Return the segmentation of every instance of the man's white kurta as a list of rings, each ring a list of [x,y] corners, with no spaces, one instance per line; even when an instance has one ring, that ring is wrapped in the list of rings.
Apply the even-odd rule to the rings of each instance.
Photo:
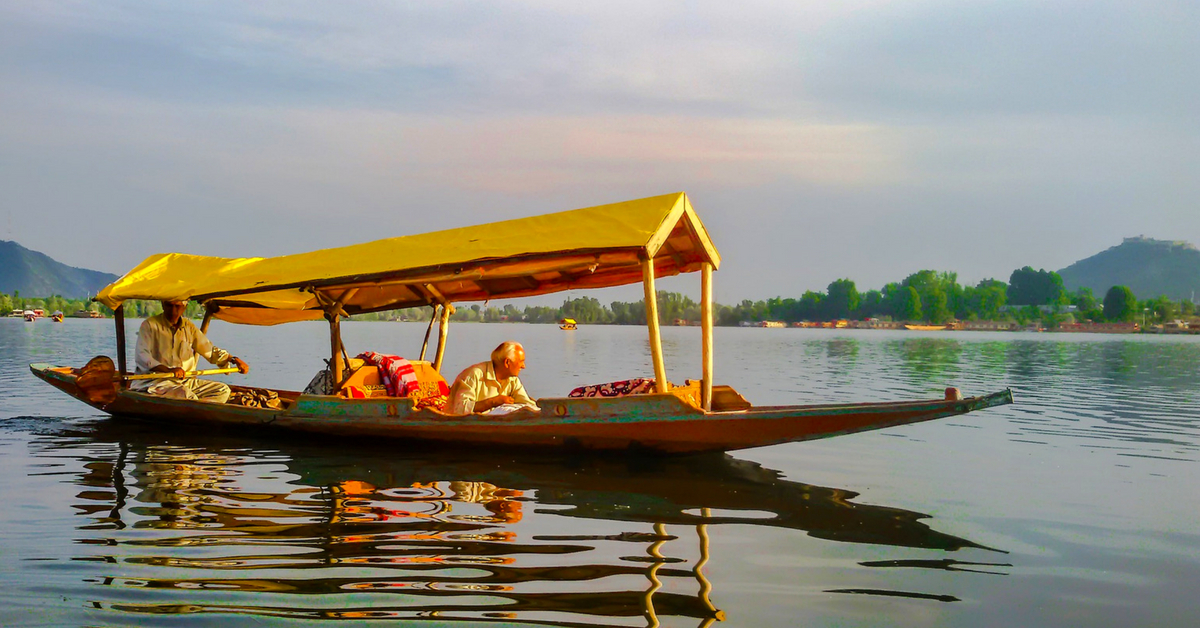
[[[173,327],[162,313],[144,320],[139,330],[136,348],[136,373],[149,373],[154,368],[161,365],[173,368],[177,367],[187,371],[196,371],[198,354],[217,367],[225,367],[232,357],[229,353],[214,346],[189,318],[182,317],[178,327]],[[130,389],[152,392],[181,384],[181,380],[166,379],[162,380],[136,380],[131,384]]]
[[[488,361],[470,366],[459,374],[450,390],[450,403],[448,411],[452,414],[469,414],[474,412],[475,403],[480,400],[502,395],[512,396],[515,404],[537,407],[524,388],[518,377],[510,377],[502,381],[497,379],[492,362]]]

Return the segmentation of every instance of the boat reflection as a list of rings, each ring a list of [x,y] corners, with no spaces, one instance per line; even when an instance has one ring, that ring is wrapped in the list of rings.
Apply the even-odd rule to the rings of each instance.
[[[709,596],[716,595],[703,570],[710,560],[708,526],[734,524],[788,528],[833,541],[948,550],[981,546],[929,528],[920,512],[853,502],[854,492],[784,480],[779,473],[726,455],[648,460],[541,458],[451,452],[405,453],[360,444],[319,447],[309,443],[280,443],[266,449],[243,438],[181,435],[109,419],[88,426],[78,436],[87,457],[75,506],[86,518],[79,541],[88,551],[75,559],[99,564],[94,584],[109,587],[92,604],[118,613],[247,615],[263,618],[396,620],[426,618],[474,623],[519,621],[526,624],[623,626],[639,620],[652,627],[668,616],[706,626],[725,617]]]

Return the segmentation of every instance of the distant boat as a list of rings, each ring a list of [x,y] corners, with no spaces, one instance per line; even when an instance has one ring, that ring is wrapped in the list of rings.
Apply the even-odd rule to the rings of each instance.
[[[577,329],[577,324],[575,320],[568,318],[563,318],[559,322],[560,329],[565,330],[573,330]]]
[[[64,314],[60,311],[56,311],[51,314],[51,319],[53,322],[62,323],[64,319]]]
[[[23,312],[24,320],[27,322],[34,322],[38,317],[34,311],[30,310],[26,310]]]
[[[921,331],[932,331],[947,330],[947,325],[925,325],[905,324],[904,328],[908,330]]]

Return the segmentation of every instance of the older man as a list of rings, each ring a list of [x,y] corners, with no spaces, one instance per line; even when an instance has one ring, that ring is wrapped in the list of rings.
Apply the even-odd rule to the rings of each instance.
[[[519,343],[508,341],[498,346],[492,353],[490,361],[472,365],[459,374],[450,390],[447,411],[453,414],[482,413],[504,405],[515,404],[537,409],[536,405],[526,392],[518,377],[519,372],[525,367],[525,351]]]
[[[218,403],[227,402],[231,389],[226,384],[186,377],[186,372],[196,370],[198,354],[211,363],[223,368],[232,363],[243,374],[250,369],[245,362],[214,346],[190,319],[183,316],[187,301],[170,300],[162,301],[163,313],[146,319],[139,329],[136,350],[136,373],[171,373],[174,377],[166,379],[135,380],[130,388],[151,394]]]

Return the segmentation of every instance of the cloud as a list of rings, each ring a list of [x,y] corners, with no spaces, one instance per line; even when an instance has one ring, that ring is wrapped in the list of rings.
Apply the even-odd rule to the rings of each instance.
[[[996,115],[1165,115],[1196,120],[1193,103],[1200,95],[1200,40],[1192,36],[1200,14],[1194,3],[1161,1],[1134,6],[1124,2],[891,2],[606,3],[595,5],[550,2],[406,3],[362,1],[345,3],[289,2],[174,4],[148,3],[16,3],[3,7],[8,65],[61,80],[171,101],[267,106],[366,109],[428,114],[585,115],[684,115],[816,119],[829,124],[921,123],[948,118]]]
[[[808,87],[826,103],[847,114],[898,117],[923,120],[994,115],[1118,115],[1139,118],[1158,116],[1197,119],[1196,109],[1186,104],[1200,98],[1200,40],[1193,35],[1200,20],[1200,7],[1190,2],[1162,1],[1133,4],[1122,2],[1037,2],[1005,1],[971,3],[942,2],[895,5],[879,13],[864,13],[843,22],[840,37],[829,42],[828,54],[807,68]]]
[[[789,93],[806,53],[806,36],[818,42],[830,24],[876,3],[856,3],[855,9],[837,9],[828,3],[754,3],[736,6],[715,2],[654,4],[621,2],[592,6],[542,2],[473,3],[295,2],[172,4],[128,2],[105,4],[18,5],[8,7],[8,35],[33,32],[35,36],[14,48],[27,54],[29,69],[62,79],[177,101],[192,99],[244,104],[274,97],[276,104],[361,107],[445,113],[476,110],[574,113],[619,110],[626,113],[701,112],[722,109],[769,112],[803,94]]]
[[[484,114],[452,116],[355,109],[186,106],[93,91],[80,94],[45,88],[23,99],[9,96],[0,103],[13,122],[1,131],[12,146],[99,151],[106,146],[145,155],[147,160],[170,159],[222,178],[257,187],[270,183],[292,187],[308,182],[351,187],[362,180],[388,178],[404,184],[466,188],[482,192],[522,192],[532,195],[590,184],[610,185],[631,179],[695,180],[702,177],[715,187],[746,187],[780,179],[838,185],[876,185],[905,177],[897,155],[897,136],[885,129],[862,125],[834,124],[800,120],[669,115],[588,115],[527,116]]]
[[[925,267],[958,271],[964,280],[1006,275],[1018,266],[1060,267],[1137,233],[1200,242],[1200,213],[1194,212],[1200,134],[1195,3],[887,2],[493,3],[285,2],[170,4],[129,1],[0,4],[0,184],[24,244],[62,255],[70,263],[120,272],[157,249],[231,255],[282,253],[682,190],[688,190],[726,257],[718,297],[728,300],[800,293],[846,275],[873,287]],[[73,225],[69,232],[35,218],[50,211]],[[135,237],[137,246],[99,246]],[[162,216],[186,216],[186,230]]]

